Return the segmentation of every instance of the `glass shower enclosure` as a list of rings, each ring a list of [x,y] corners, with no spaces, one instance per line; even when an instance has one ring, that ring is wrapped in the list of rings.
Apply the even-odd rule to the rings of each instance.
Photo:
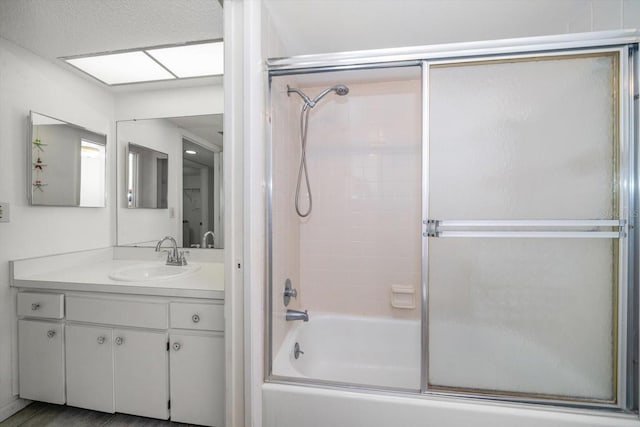
[[[636,352],[634,313],[637,309],[635,274],[635,166],[633,45],[459,56],[421,57],[347,67],[306,67],[293,62],[270,70],[270,143],[268,176],[269,276],[267,328],[267,380],[334,386],[625,409],[634,409],[637,371],[631,361]],[[313,211],[303,218],[295,210],[296,191],[304,207],[312,201]],[[348,94],[329,92],[311,106],[315,96],[338,84],[348,87]],[[291,95],[294,87],[307,96]]]

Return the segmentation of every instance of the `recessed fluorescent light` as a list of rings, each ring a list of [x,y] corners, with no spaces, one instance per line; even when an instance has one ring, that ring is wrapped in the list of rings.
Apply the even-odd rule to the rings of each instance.
[[[147,49],[146,52],[177,76],[181,78],[217,75],[222,75],[224,72],[224,65],[223,61],[224,53],[223,41],[215,42],[195,44],[164,48],[152,49]]]
[[[185,152],[186,154],[195,155],[197,154],[197,152],[193,150],[185,150]]]
[[[109,85],[174,79],[175,77],[142,51],[129,52],[65,59],[65,61],[74,66]]]

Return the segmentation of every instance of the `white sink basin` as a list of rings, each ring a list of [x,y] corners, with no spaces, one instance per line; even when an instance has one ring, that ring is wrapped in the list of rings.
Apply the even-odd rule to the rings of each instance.
[[[196,272],[200,269],[199,265],[190,264],[185,266],[172,266],[161,263],[144,263],[125,267],[113,271],[109,274],[109,278],[118,281],[122,281],[135,282],[170,279],[174,279],[189,274]]]

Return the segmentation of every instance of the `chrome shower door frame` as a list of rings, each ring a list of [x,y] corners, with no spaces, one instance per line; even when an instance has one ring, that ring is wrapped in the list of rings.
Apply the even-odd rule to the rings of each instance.
[[[638,163],[637,134],[638,113],[635,109],[633,95],[637,91],[638,45],[639,37],[635,31],[612,31],[575,35],[547,36],[498,41],[459,43],[454,44],[300,56],[267,60],[269,87],[267,110],[267,174],[265,178],[267,203],[266,222],[267,261],[266,265],[267,293],[265,300],[265,381],[282,384],[303,385],[331,389],[349,389],[364,393],[391,393],[400,395],[477,400],[554,405],[572,409],[611,409],[624,411],[637,408],[639,373],[633,367],[633,357],[626,358],[628,354],[637,354],[637,342],[633,342],[633,335],[639,328],[637,316],[638,306],[638,279],[637,258],[638,230],[636,224],[638,190],[636,168]],[[428,168],[429,164],[429,70],[432,65],[494,60],[582,54],[586,52],[619,52],[619,115],[618,119],[619,159],[619,184],[620,195],[618,213],[623,223],[615,221],[596,224],[605,227],[621,227],[617,230],[600,231],[602,238],[615,238],[620,229],[627,235],[619,240],[618,264],[621,269],[618,278],[617,323],[622,329],[617,332],[616,343],[618,350],[616,362],[617,400],[615,404],[561,400],[542,398],[429,390],[427,365],[428,357],[428,275],[429,193]],[[421,366],[420,391],[412,391],[293,377],[273,375],[272,321],[273,305],[272,257],[273,171],[272,166],[271,77],[286,75],[411,66],[422,66],[422,222],[422,319]],[[445,226],[454,228],[461,225],[449,222]],[[567,226],[558,222],[557,227]]]
[[[423,212],[422,309],[422,363],[421,392],[425,394],[493,399],[527,403],[536,402],[592,408],[613,408],[624,410],[634,406],[637,401],[636,380],[631,369],[633,357],[628,353],[637,354],[637,348],[628,348],[629,336],[634,334],[627,328],[632,320],[629,305],[637,308],[638,302],[629,298],[637,284],[634,261],[636,253],[634,248],[638,232],[635,222],[637,176],[635,172],[637,144],[633,123],[633,52],[638,50],[628,45],[600,48],[581,48],[574,46],[559,50],[496,55],[430,60],[423,61],[423,182],[422,208]],[[429,96],[430,70],[432,66],[474,64],[489,61],[523,61],[557,57],[568,58],[589,54],[606,54],[615,53],[618,58],[618,73],[615,77],[618,83],[617,146],[618,177],[617,175],[618,203],[616,213],[619,220],[462,220],[432,219],[429,214],[430,114]],[[617,335],[614,339],[614,371],[615,397],[613,402],[588,401],[517,395],[513,393],[496,393],[477,391],[430,389],[428,382],[429,342],[428,314],[429,290],[428,276],[429,238],[436,237],[451,238],[464,237],[487,238],[593,238],[618,239],[618,267],[614,331]],[[594,231],[575,231],[571,229],[581,227],[594,227]],[[520,226],[526,230],[512,231]],[[498,231],[503,227],[510,231]]]

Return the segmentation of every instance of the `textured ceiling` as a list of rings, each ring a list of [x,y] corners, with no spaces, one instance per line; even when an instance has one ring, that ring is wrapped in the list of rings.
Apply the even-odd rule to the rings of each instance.
[[[218,0],[0,0],[0,36],[13,42],[47,59],[54,60],[58,57],[177,43],[223,38],[223,10]]]

